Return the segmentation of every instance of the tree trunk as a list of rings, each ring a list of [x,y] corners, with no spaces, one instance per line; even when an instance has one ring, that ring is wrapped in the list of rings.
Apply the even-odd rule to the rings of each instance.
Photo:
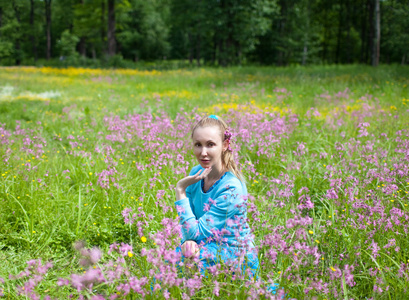
[[[324,37],[323,48],[323,52],[322,59],[324,63],[326,62],[327,54],[327,38],[328,34],[327,36],[327,26],[325,26],[324,31]]]
[[[241,65],[242,61],[242,47],[240,43],[238,42],[236,42],[235,44],[236,52],[235,50],[236,54],[237,60],[240,65]]]
[[[380,29],[381,31],[380,24],[380,4],[379,0],[374,0],[374,29],[374,36],[372,54],[372,66],[377,66],[379,65],[380,51],[380,34],[381,36]]]
[[[80,53],[85,59],[86,55],[86,37],[82,36],[80,37],[79,46]],[[84,0],[80,0],[80,4],[83,6],[84,6]],[[83,10],[85,8],[82,8],[82,9]]]
[[[366,29],[367,21],[367,13],[365,2],[365,0],[362,2],[362,6],[361,29],[361,51],[360,62],[362,63],[366,62],[365,57],[365,52],[367,39],[366,35],[367,27]]]
[[[217,40],[216,35],[214,35],[213,42],[212,60],[212,65],[215,65],[216,61],[217,49]]]
[[[281,6],[280,15],[281,19],[280,19],[278,27],[279,33],[279,42],[281,45],[280,49],[284,48],[285,46],[283,41],[285,36],[286,25],[286,21],[287,5],[286,1],[281,1],[280,6]],[[285,64],[284,57],[285,56],[284,51],[280,50],[279,50],[278,54],[277,65],[281,66]]]
[[[225,51],[223,46],[224,42],[221,38],[219,41],[218,49],[219,47],[218,56],[218,65],[220,66],[224,66],[226,65],[225,56]]]
[[[15,41],[15,47],[17,55],[15,56],[16,60],[16,65],[21,65],[21,51],[20,36],[18,35]],[[14,10],[18,25],[19,31],[21,30],[21,22],[20,13],[19,9],[16,4],[14,0],[12,4]]]
[[[351,11],[350,9],[353,4],[348,1],[346,3],[346,23],[347,29],[346,48],[346,62],[349,64],[351,64],[352,60],[351,53],[352,49],[350,33],[351,31],[351,26],[350,21],[351,15]]]
[[[232,60],[231,58],[232,54],[231,52],[232,44],[232,38],[230,33],[229,31],[228,37],[226,41],[226,49],[225,51],[226,53],[224,61],[224,65],[222,66],[226,67],[231,64]],[[230,28],[229,26],[228,28]]]
[[[227,7],[227,27],[228,33],[226,43],[226,47],[225,51],[226,53],[226,57],[224,66],[230,65],[233,61],[234,57],[234,54],[232,50],[234,43],[233,32],[232,32],[234,25],[232,21],[234,16],[230,13],[234,10],[231,9],[233,5],[228,1],[226,1]]]
[[[85,37],[81,37],[80,40],[79,46],[80,54],[84,57],[86,57],[86,39]]]
[[[0,7],[0,30],[2,26],[2,22],[3,18],[2,20],[3,16],[3,9],[4,8]],[[1,36],[1,29],[0,31],[0,38]],[[1,58],[0,60],[1,62]]]
[[[326,26],[327,22],[327,10],[325,4],[322,8],[323,15],[325,16],[324,19],[323,23],[324,37],[322,44],[322,62],[324,63],[326,62],[327,46],[327,42],[326,44],[327,38],[326,40],[327,32],[327,27],[329,26]]]
[[[308,2],[305,8],[307,10],[306,13],[306,19],[304,39],[304,44],[302,58],[302,65],[304,65],[307,63],[308,53],[309,40],[310,26],[310,8],[308,4]]]
[[[201,67],[200,66],[201,52],[201,38],[200,34],[197,35],[196,44],[196,54],[197,66]]]
[[[46,38],[47,42],[46,53],[46,57],[48,61],[51,57],[51,4],[52,0],[44,0],[45,7],[46,27]]]
[[[342,2],[340,2],[339,16],[338,31],[337,40],[336,55],[335,62],[336,64],[340,63],[340,55],[341,41],[342,27],[343,15],[343,11]]]
[[[401,65],[403,65],[405,64],[405,55],[402,56]]]
[[[228,33],[225,45],[225,53],[224,62],[223,66],[226,67],[232,63],[232,57],[234,60],[234,56],[232,52],[233,40],[231,28],[232,28],[233,24],[231,24],[231,16],[229,12],[228,17],[227,27]]]
[[[228,8],[226,8],[227,4],[226,5],[227,0],[220,0],[220,8],[223,15],[223,20],[227,21],[226,22],[226,23],[222,21],[222,26],[221,28],[219,27],[220,32],[218,32],[219,38],[218,49],[219,47],[218,56],[218,65],[221,66],[225,67],[227,64],[227,57],[229,54],[228,52],[229,48],[228,43],[227,41],[230,29],[229,26],[230,18]],[[226,32],[227,29],[227,34]]]
[[[302,65],[305,65],[306,63],[308,51],[307,45],[305,42],[304,45],[302,59]]]
[[[201,54],[201,32],[202,34],[201,25],[201,18],[198,18],[196,26],[196,56],[197,66],[201,67],[200,66]],[[201,0],[197,0],[197,4],[196,8],[199,12],[201,8]]]
[[[101,47],[102,47],[101,51],[104,55],[106,52],[106,46],[105,42],[106,34],[106,30],[105,11],[105,0],[104,0],[102,1],[101,2]]]
[[[372,52],[374,48],[374,35],[375,37],[374,28],[374,5],[374,0],[368,0],[367,3],[367,7],[369,14],[368,25],[369,23],[369,32],[366,52],[366,60],[365,60],[367,64],[370,64],[372,59]]]
[[[189,49],[189,64],[191,65],[193,62],[194,53],[192,37],[191,33],[189,31],[188,35]]]
[[[37,47],[34,32],[34,0],[30,0],[30,38],[32,45],[32,49],[35,62],[38,58]]]
[[[108,40],[108,55],[113,57],[116,53],[116,48],[115,23],[115,0],[108,0],[108,32],[107,36]]]

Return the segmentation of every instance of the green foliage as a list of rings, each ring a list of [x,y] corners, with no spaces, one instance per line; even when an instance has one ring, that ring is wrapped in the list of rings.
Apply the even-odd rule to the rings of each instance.
[[[137,61],[140,59],[149,60],[163,58],[169,54],[170,46],[168,42],[169,26],[168,20],[169,16],[169,9],[166,0],[151,1],[131,0],[125,12],[122,16],[122,25],[121,30],[118,34],[118,40],[124,48],[123,52],[125,57]]]
[[[156,0],[152,1],[132,0],[116,0],[115,5],[115,21],[117,48],[117,54],[127,61],[187,60],[191,63],[222,66],[253,63],[284,65],[325,63],[370,63],[373,49],[374,1],[360,0],[356,1],[286,0],[197,0]],[[60,0],[52,1],[51,38],[52,57],[57,58],[62,54],[59,43],[63,33],[67,30],[79,38],[75,49],[84,58],[72,57],[59,65],[107,66],[116,64],[106,64],[107,40],[108,5],[106,0],[88,1]],[[44,59],[46,52],[46,33],[44,1],[36,1],[13,0],[0,2],[0,54],[3,58],[1,64],[21,63],[36,64],[38,59]],[[390,1],[381,1],[381,62],[406,64],[409,59],[408,49],[408,0]],[[119,64],[133,66],[131,62]]]
[[[79,39],[76,35],[70,33],[69,30],[65,30],[62,34],[60,39],[58,42],[58,46],[60,51],[60,55],[63,56],[69,57],[74,56],[77,54],[75,49]]]
[[[0,39],[0,59],[9,58],[10,58],[13,52],[13,45],[11,42],[5,41],[4,41]]]
[[[264,34],[271,25],[271,13],[276,10],[276,2],[269,0],[247,1],[232,1],[228,0],[208,2],[209,1],[173,1],[172,6],[172,13],[175,17],[173,20],[172,37],[175,43],[179,43],[176,47],[178,53],[188,55],[190,60],[197,59],[199,64],[202,57],[207,61],[221,65],[235,64],[243,62],[248,52],[254,50],[259,40],[259,36]],[[186,11],[186,14],[179,14],[180,11]]]
[[[15,44],[17,40],[21,39],[22,35],[22,29],[19,23],[15,17],[12,10],[12,7],[9,2],[6,7],[9,9],[2,14],[3,24],[0,28],[0,59],[1,59],[0,63],[12,64],[14,63],[14,59],[16,55],[21,56],[21,52],[16,50]]]
[[[408,1],[387,1],[382,3],[381,1],[383,10],[382,19],[383,23],[382,31],[382,35],[388,37],[381,40],[382,50],[387,53],[387,61],[400,61],[404,65],[409,59],[409,30],[408,32],[409,24],[409,11],[408,7],[409,3]]]
[[[112,56],[105,56],[105,62],[106,66],[113,68],[122,68],[126,67],[126,63],[123,58],[122,55],[116,55]]]

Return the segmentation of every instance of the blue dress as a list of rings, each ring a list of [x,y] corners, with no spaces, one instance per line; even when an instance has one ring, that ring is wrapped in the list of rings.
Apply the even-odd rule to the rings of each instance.
[[[186,197],[175,202],[176,207],[182,228],[182,244],[187,240],[192,240],[199,244],[200,252],[200,269],[202,273],[208,267],[216,264],[222,262],[237,268],[239,263],[242,271],[249,269],[251,277],[255,276],[259,265],[258,256],[255,249],[251,232],[247,220],[247,197],[248,197],[246,185],[242,182],[231,172],[227,172],[206,192],[203,191],[203,180],[200,181],[190,186],[186,189]],[[196,174],[202,168],[199,164],[191,170],[190,175]],[[181,252],[180,246],[175,251]]]

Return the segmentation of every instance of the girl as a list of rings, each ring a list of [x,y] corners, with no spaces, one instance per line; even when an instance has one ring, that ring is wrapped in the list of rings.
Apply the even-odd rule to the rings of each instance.
[[[195,258],[200,260],[199,266],[202,274],[207,267],[222,261],[234,268],[238,268],[250,277],[254,277],[259,264],[252,237],[247,220],[247,188],[242,175],[234,161],[230,141],[231,135],[225,122],[218,116],[212,115],[202,119],[194,126],[191,136],[195,155],[200,165],[193,168],[188,176],[178,182],[176,188],[176,207],[180,220],[183,235],[181,247],[177,247],[177,252],[182,252],[183,258]]]

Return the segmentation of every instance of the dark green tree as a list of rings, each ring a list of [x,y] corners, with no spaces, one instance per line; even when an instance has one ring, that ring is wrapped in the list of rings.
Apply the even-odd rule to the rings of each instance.
[[[2,0],[0,3],[0,58],[4,63],[9,64],[13,64],[20,65],[23,54],[21,49],[22,31],[21,12],[22,8],[20,3],[15,1],[6,1]]]
[[[382,29],[381,48],[381,58],[385,63],[399,62],[403,65],[409,61],[409,1],[385,1],[381,2],[381,9],[382,13],[381,18]]]
[[[185,59],[197,65],[206,64],[224,66],[249,62],[279,65],[321,63],[362,63],[375,65],[379,63],[399,63],[404,64],[408,61],[409,0],[208,0],[57,0],[0,0],[0,58],[2,64],[29,64],[41,59],[59,58],[62,40],[76,36],[80,38],[74,49],[84,57],[76,62],[87,65],[89,57],[100,60],[103,64],[112,65],[110,61],[119,61],[123,58],[136,61],[141,60]]]
[[[46,57],[48,61],[51,57],[51,48],[52,44],[51,39],[51,6],[52,0],[44,0],[45,15],[46,25],[46,38],[47,42],[46,51]]]
[[[145,1],[141,0],[130,0],[127,9],[123,8],[120,19],[121,23],[121,29],[117,35],[118,41],[121,46],[122,52],[124,57],[136,61],[140,59],[146,60],[161,59],[168,56],[170,51],[170,46],[168,41],[169,31],[169,14],[170,12],[168,0]]]
[[[82,0],[74,5],[73,16],[73,33],[80,38],[79,40],[78,49],[81,55],[84,57],[90,56],[95,59],[104,55],[105,49],[105,43],[106,39],[105,35],[106,19],[103,15],[104,14],[105,0],[88,1]]]

